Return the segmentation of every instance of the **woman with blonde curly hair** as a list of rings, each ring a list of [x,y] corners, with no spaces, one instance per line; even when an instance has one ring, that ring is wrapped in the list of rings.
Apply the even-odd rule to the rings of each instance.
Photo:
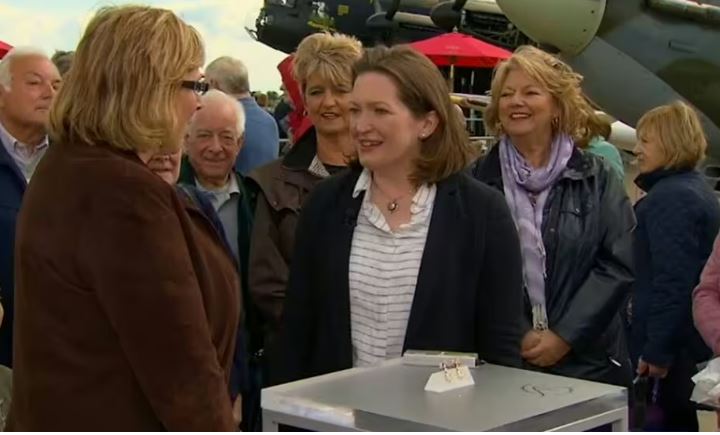
[[[348,98],[352,88],[352,66],[362,55],[362,46],[358,40],[350,36],[338,34],[318,33],[307,37],[300,43],[294,56],[293,73],[300,88],[306,115],[314,126],[297,140],[286,156],[251,173],[249,178],[258,193],[249,260],[249,283],[252,300],[257,305],[265,323],[265,354],[271,359],[274,338],[277,334],[282,315],[285,293],[294,246],[297,222],[305,200],[318,183],[346,167],[354,152],[349,130]]]
[[[631,232],[635,224],[632,208],[620,180],[600,158],[583,150],[591,139],[601,132],[602,122],[583,96],[580,85],[583,78],[560,60],[534,47],[523,46],[496,68],[492,84],[492,99],[486,114],[486,123],[499,137],[499,144],[473,168],[475,176],[504,193],[520,235],[527,316],[531,326],[522,343],[522,356],[531,367],[561,375],[623,385],[630,384],[631,372],[620,316],[621,308],[628,297],[633,280]]]

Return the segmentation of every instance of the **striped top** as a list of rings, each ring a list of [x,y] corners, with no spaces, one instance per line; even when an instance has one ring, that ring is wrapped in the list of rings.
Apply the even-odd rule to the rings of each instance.
[[[307,170],[312,174],[320,178],[327,178],[331,175],[316,154]]]
[[[436,186],[421,186],[413,198],[411,205],[411,221],[392,232],[382,212],[371,202],[371,173],[366,169],[362,173],[355,186],[353,197],[357,197],[361,192],[366,191],[359,214],[352,241],[349,265],[350,308],[354,366],[367,366],[392,358],[401,356],[407,327],[428,232],[436,193]]]

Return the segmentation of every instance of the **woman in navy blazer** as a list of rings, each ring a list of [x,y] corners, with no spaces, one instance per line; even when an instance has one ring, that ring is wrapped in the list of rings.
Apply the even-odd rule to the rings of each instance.
[[[501,195],[463,172],[471,156],[463,124],[449,101],[447,87],[437,68],[426,58],[405,46],[369,49],[355,68],[355,77],[349,112],[352,133],[359,157],[351,168],[321,183],[307,201],[298,225],[296,249],[290,275],[281,336],[282,360],[274,381],[291,381],[396,357],[408,349],[474,352],[488,362],[512,366],[520,365],[520,341],[528,326],[524,324],[521,261],[518,238],[511,215]],[[360,315],[376,319],[368,326],[359,322]],[[407,259],[402,266],[394,266],[393,258]],[[401,280],[394,267],[406,268]],[[362,237],[370,237],[370,245],[361,246]],[[384,308],[397,315],[388,321]],[[362,293],[383,295],[362,299]],[[371,270],[360,260],[374,262]],[[377,256],[366,256],[376,248]]]

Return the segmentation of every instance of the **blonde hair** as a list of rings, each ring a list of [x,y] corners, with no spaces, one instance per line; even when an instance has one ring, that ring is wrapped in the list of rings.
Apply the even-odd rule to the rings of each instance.
[[[80,142],[90,145],[106,144],[119,149],[144,152],[171,151],[180,146],[184,127],[177,115],[177,96],[184,76],[204,64],[204,53],[201,38],[197,31],[168,10],[141,6],[102,7],[88,25],[79,43],[71,68],[51,110],[49,127],[51,138],[60,143]]]
[[[539,84],[549,92],[555,101],[559,110],[559,114],[552,127],[555,134],[564,133],[572,137],[578,147],[584,148],[595,137],[600,135],[605,130],[602,118],[597,114],[583,94],[581,87],[583,76],[573,71],[571,67],[554,56],[532,46],[520,46],[510,58],[498,64],[494,72],[491,87],[491,101],[485,113],[485,123],[488,129],[494,134],[502,134],[502,127],[499,117],[499,99],[508,74],[513,70],[521,71]]]
[[[694,169],[698,163],[704,159],[707,147],[707,141],[699,118],[695,110],[684,102],[677,101],[671,104],[657,107],[644,114],[638,122],[636,130],[639,138],[648,133],[652,133],[666,159],[665,169]]]
[[[335,88],[345,88],[349,90],[352,86],[352,65],[362,56],[362,45],[357,39],[351,36],[341,34],[315,33],[304,38],[299,45],[295,54],[293,62],[293,74],[296,80],[300,85],[301,90],[304,94],[308,78],[317,73],[325,81],[329,81]]]
[[[381,74],[391,79],[395,84],[399,98],[415,117],[420,118],[432,112],[436,113],[439,121],[435,131],[426,139],[422,140],[420,154],[414,163],[414,170],[410,175],[410,181],[416,186],[436,183],[455,173],[463,170],[475,155],[469,141],[463,118],[451,102],[446,82],[439,70],[428,58],[406,45],[400,45],[389,48],[380,46],[366,50],[360,61],[354,67],[354,79],[363,74],[372,72]]]

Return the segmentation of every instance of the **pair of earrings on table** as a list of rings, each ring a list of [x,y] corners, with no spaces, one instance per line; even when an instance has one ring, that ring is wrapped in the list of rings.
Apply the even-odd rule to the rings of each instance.
[[[445,378],[448,382],[454,382],[453,376],[453,372],[456,379],[460,380],[464,378],[464,373],[461,369],[462,365],[457,359],[449,363],[443,362],[440,364],[440,368],[443,370]]]
[[[474,379],[468,367],[462,364],[459,360],[448,362],[444,362],[440,364],[441,371],[436,372],[431,374],[425,386],[425,391],[437,393],[442,393],[457,389],[474,385]]]

